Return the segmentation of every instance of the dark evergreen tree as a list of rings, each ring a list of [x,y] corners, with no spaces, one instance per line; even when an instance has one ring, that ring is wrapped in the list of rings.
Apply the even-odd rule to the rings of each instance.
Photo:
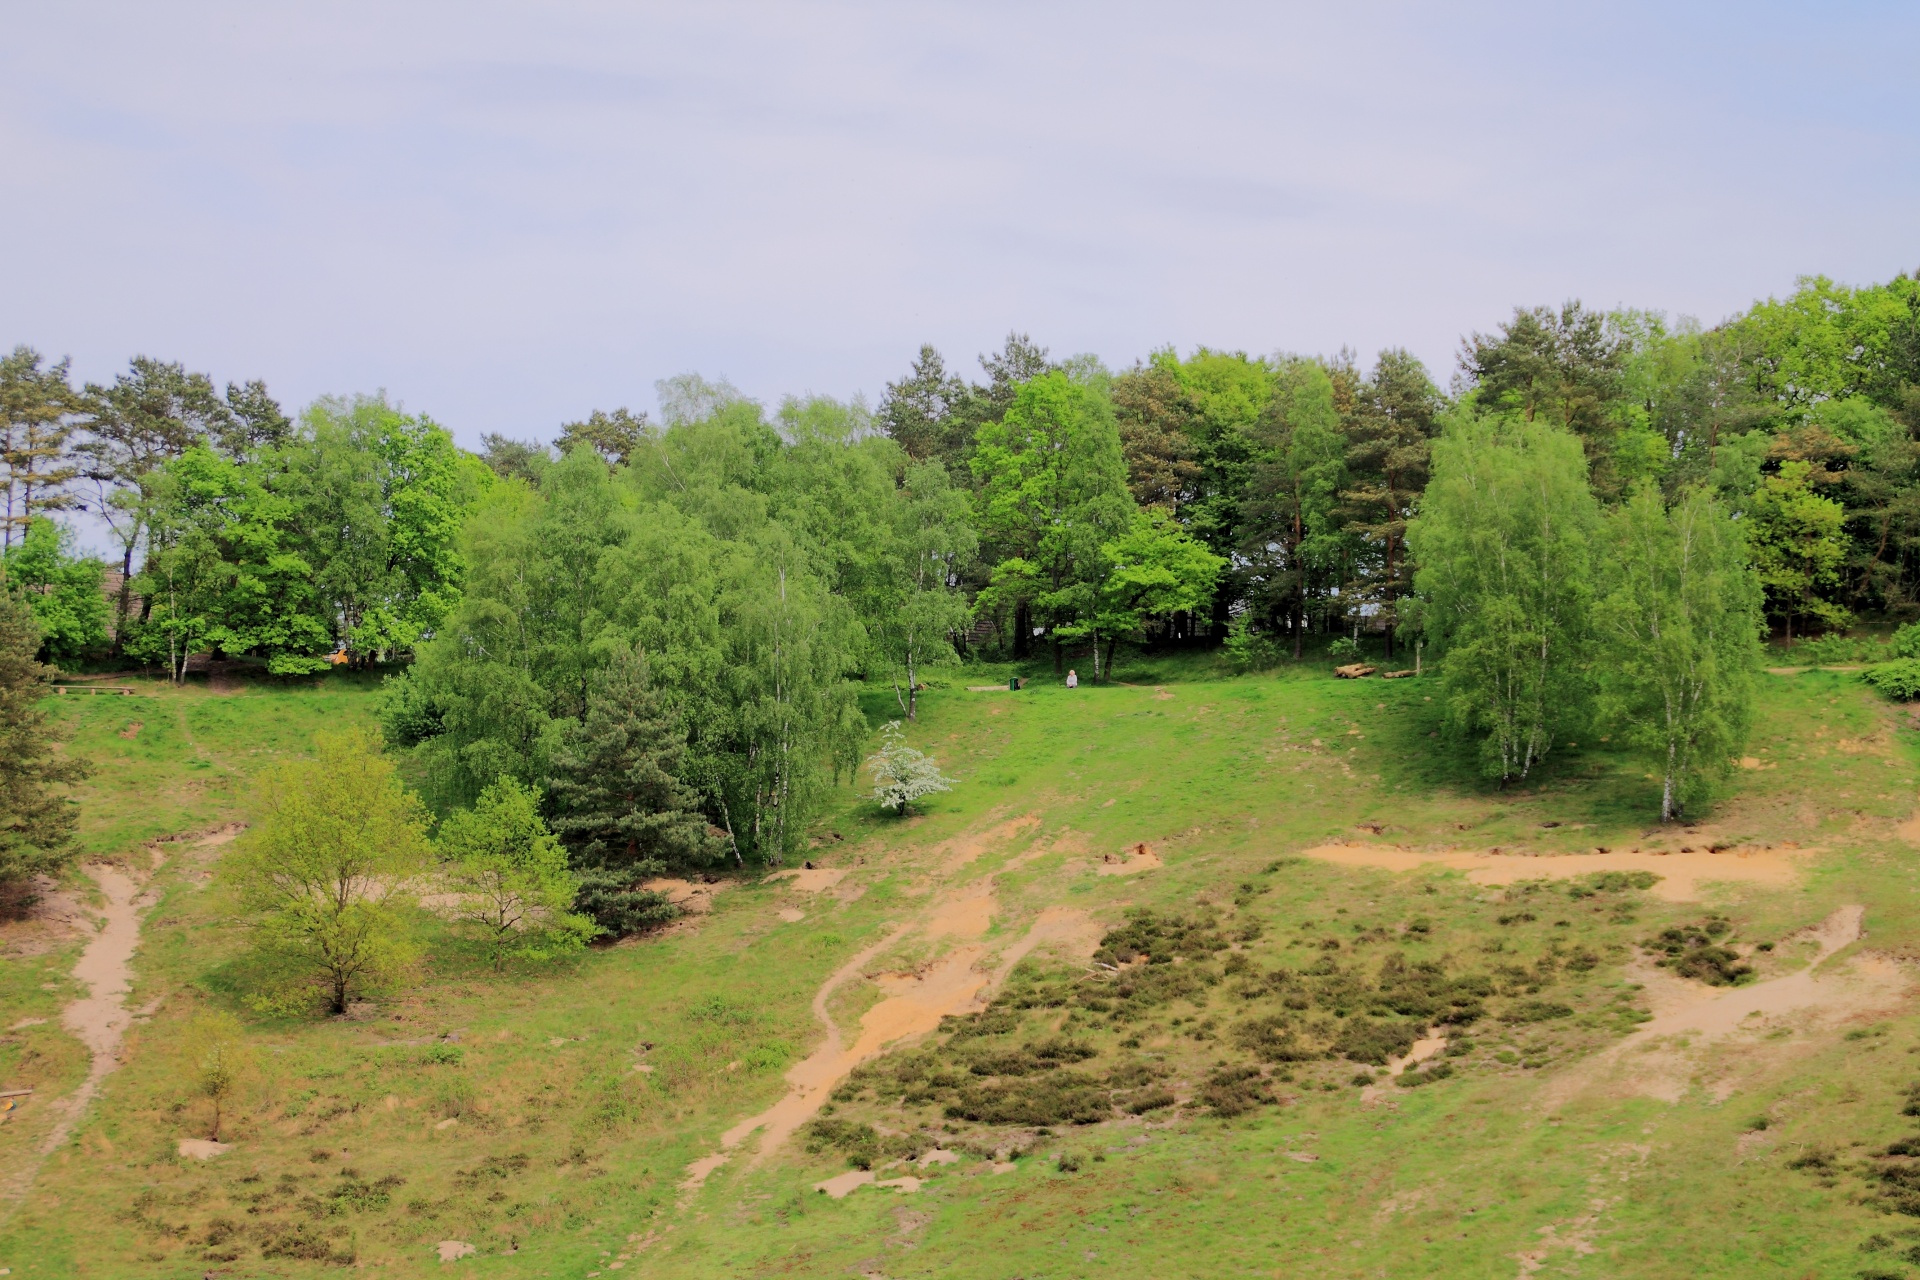
[[[883,430],[917,463],[937,458],[951,462],[956,456],[963,461],[971,438],[962,439],[956,429],[955,410],[967,402],[971,393],[963,379],[948,373],[941,354],[932,345],[923,345],[908,377],[888,384],[877,416]]]
[[[616,936],[653,926],[675,914],[661,895],[639,889],[640,882],[673,866],[698,866],[722,856],[723,844],[710,833],[693,791],[680,780],[686,735],[651,687],[644,658],[622,651],[598,679],[588,698],[584,722],[572,726],[554,755],[549,788],[556,810],[551,826],[566,847],[582,886],[575,907]]]
[[[0,568],[0,914],[14,913],[31,901],[33,877],[57,871],[70,857],[77,814],[60,787],[83,779],[88,773],[86,763],[57,754],[54,736],[37,704],[52,669],[37,662],[40,633],[27,601],[8,584]]]

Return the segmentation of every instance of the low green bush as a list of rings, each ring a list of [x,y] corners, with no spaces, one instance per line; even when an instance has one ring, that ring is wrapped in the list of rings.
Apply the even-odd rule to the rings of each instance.
[[[1897,701],[1911,701],[1920,697],[1920,659],[1904,658],[1878,664],[1860,673],[1860,678],[1884,696]]]

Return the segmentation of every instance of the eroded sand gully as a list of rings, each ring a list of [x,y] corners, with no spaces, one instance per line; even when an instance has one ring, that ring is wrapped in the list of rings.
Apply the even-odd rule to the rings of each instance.
[[[1561,1074],[1542,1092],[1542,1103],[1552,1108],[1607,1078],[1621,1091],[1676,1102],[1686,1094],[1695,1078],[1694,1050],[1744,1034],[1773,1029],[1781,1019],[1832,1021],[1902,1004],[1912,985],[1912,975],[1896,962],[1881,956],[1859,955],[1835,965],[1824,965],[1830,957],[1862,936],[1863,906],[1841,907],[1816,926],[1795,936],[1818,944],[1818,954],[1803,970],[1745,987],[1722,989],[1675,981],[1663,984],[1654,1018],[1617,1044]]]
[[[987,996],[1033,949],[1045,943],[1090,950],[1098,929],[1083,911],[1066,908],[1045,909],[1015,943],[997,952],[982,941],[997,909],[991,875],[938,895],[925,911],[852,958],[829,977],[811,1001],[814,1015],[826,1029],[826,1038],[814,1052],[786,1073],[790,1091],[766,1111],[741,1121],[721,1135],[720,1149],[688,1166],[682,1189],[693,1192],[757,1131],[760,1135],[753,1162],[773,1152],[822,1106],[835,1086],[855,1068],[896,1042],[935,1030],[946,1016],[977,1011]],[[858,1031],[849,1045],[829,1012],[829,1001],[839,988],[863,973],[871,963],[908,937],[955,940],[951,948],[913,973],[882,974],[873,979],[885,996],[861,1016]],[[1033,828],[1038,819],[1024,818],[1000,825],[983,835],[956,840],[947,848],[943,871],[959,871],[990,847]]]
[[[1670,901],[1695,901],[1703,884],[1716,881],[1751,883],[1773,888],[1791,887],[1795,882],[1802,862],[1813,850],[1745,847],[1714,853],[1702,850],[1666,853],[1620,850],[1598,853],[1538,856],[1465,850],[1421,850],[1391,845],[1345,843],[1316,846],[1303,851],[1303,855],[1344,866],[1409,871],[1434,864],[1465,872],[1469,880],[1482,885],[1504,885],[1530,879],[1564,879],[1603,871],[1650,871],[1661,877],[1651,892]]]
[[[85,869],[101,889],[105,901],[100,927],[85,947],[73,975],[88,986],[90,994],[69,1004],[63,1013],[63,1023],[87,1048],[92,1058],[86,1079],[68,1096],[54,1103],[58,1118],[26,1165],[11,1171],[0,1187],[0,1198],[17,1201],[25,1196],[43,1160],[65,1142],[107,1076],[120,1065],[119,1051],[130,1017],[123,1003],[130,988],[131,960],[139,940],[140,913],[151,903],[139,895],[139,886],[120,869],[103,864],[89,864]]]

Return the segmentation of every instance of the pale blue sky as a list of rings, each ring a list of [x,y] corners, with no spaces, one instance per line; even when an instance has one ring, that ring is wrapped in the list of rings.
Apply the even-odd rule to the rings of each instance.
[[[847,4],[337,3],[15,3],[0,8],[0,224],[6,248],[0,342],[27,342],[101,380],[139,351],[230,378],[262,377],[292,407],[323,393],[383,389],[475,443],[483,430],[542,437],[594,407],[653,407],[653,380],[689,369],[727,378],[771,404],[784,392],[878,395],[928,340],[965,368],[1017,327],[1059,352],[1094,351],[1118,368],[1160,344],[1312,352],[1408,345],[1445,384],[1461,333],[1493,326],[1516,304],[1581,299],[1719,318],[1814,271],[1859,284],[1920,267],[1920,8],[1910,5]]]

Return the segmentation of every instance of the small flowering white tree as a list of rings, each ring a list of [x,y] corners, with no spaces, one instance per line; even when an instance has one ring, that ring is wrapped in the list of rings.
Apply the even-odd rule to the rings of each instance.
[[[905,744],[901,722],[893,721],[883,726],[880,750],[866,761],[866,766],[872,774],[876,784],[873,797],[883,808],[904,813],[913,802],[928,794],[952,790],[952,781],[940,773],[934,760],[922,752]]]

